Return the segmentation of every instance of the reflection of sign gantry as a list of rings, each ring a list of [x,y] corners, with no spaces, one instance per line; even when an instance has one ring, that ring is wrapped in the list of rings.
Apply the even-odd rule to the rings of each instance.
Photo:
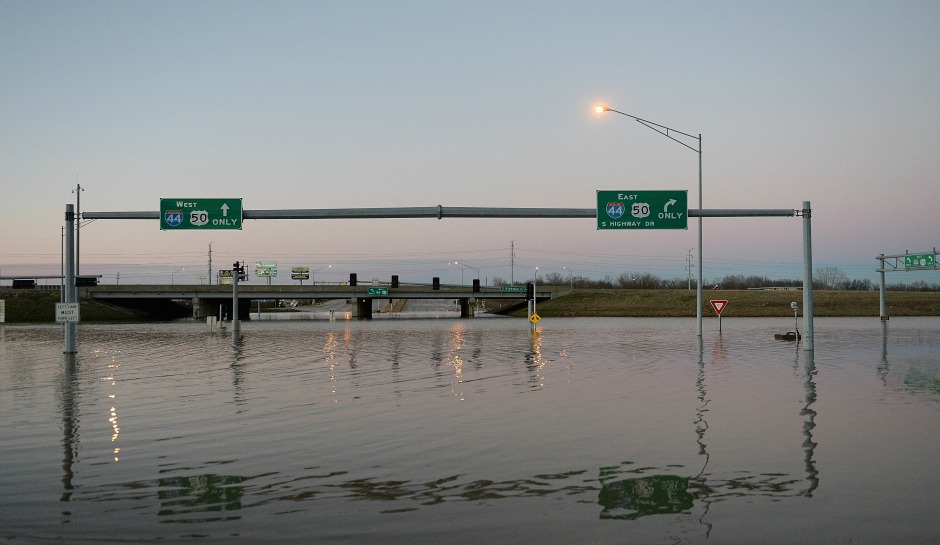
[[[705,459],[701,472],[694,476],[675,475],[676,468],[633,467],[629,461],[616,466],[600,468],[599,476],[601,487],[597,501],[602,507],[600,518],[631,520],[650,515],[689,513],[697,500],[706,506],[698,521],[707,527],[710,534],[711,524],[703,522],[711,504],[731,498],[753,496],[762,496],[774,498],[793,497],[811,497],[820,483],[814,455],[816,444],[813,439],[816,411],[811,408],[816,401],[815,368],[811,352],[805,364],[802,375],[805,394],[805,403],[800,413],[803,421],[805,479],[798,479],[788,474],[764,472],[737,472],[727,479],[707,472],[709,457],[705,436],[708,424],[705,418],[709,401],[705,387],[704,358],[700,351],[699,370],[696,385],[700,405],[696,412],[695,422],[699,455]],[[797,351],[795,365],[799,365],[799,351]]]

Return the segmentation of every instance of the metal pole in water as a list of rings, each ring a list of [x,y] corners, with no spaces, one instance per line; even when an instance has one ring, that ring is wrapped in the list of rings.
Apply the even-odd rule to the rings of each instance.
[[[804,307],[803,311],[804,327],[804,351],[814,351],[814,327],[813,322],[814,312],[812,262],[811,227],[811,206],[810,201],[804,201],[802,210],[803,220],[803,255],[804,267],[803,290],[803,303]]]
[[[233,329],[233,336],[237,339],[240,335],[240,329],[238,305],[238,286],[241,273],[241,268],[239,262],[236,262],[233,267],[232,271],[233,287],[232,321]]]
[[[878,271],[880,276],[880,319],[886,322],[889,318],[887,311],[886,300],[885,268],[884,261],[884,254],[880,254],[878,257],[880,266]]]
[[[64,286],[65,290],[64,303],[76,303],[75,270],[75,248],[74,244],[75,222],[75,217],[74,206],[71,204],[67,204],[65,214],[66,228],[65,226],[66,249]],[[76,322],[69,321],[64,323],[64,354],[76,354]]]

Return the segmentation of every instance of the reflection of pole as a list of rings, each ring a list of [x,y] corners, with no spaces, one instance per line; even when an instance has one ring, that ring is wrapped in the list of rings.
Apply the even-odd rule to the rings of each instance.
[[[708,426],[705,416],[708,411],[707,406],[709,402],[705,384],[704,351],[703,337],[697,337],[698,345],[698,371],[696,382],[697,399],[701,405],[696,409],[694,423],[697,437],[696,441],[699,447],[699,455],[704,457],[702,469],[692,480],[698,482],[703,492],[702,500],[705,506],[704,512],[698,521],[706,527],[706,538],[710,535],[712,524],[703,522],[712,502],[707,501],[707,480],[705,474],[710,458],[705,441],[705,437]],[[720,336],[717,342],[721,343]]]
[[[66,502],[70,501],[74,489],[73,482],[74,475],[73,466],[75,462],[78,438],[78,431],[77,398],[76,393],[77,383],[74,356],[69,355],[65,358],[72,360],[67,362],[62,382],[62,397],[61,401],[63,436],[62,446],[64,450],[62,467],[63,471],[62,483],[63,491],[60,501]]]
[[[65,303],[76,303],[75,270],[75,249],[74,245],[75,221],[76,220],[73,205],[67,203],[65,215],[66,224],[65,233],[66,237],[65,282]],[[64,354],[76,354],[76,323],[73,321],[66,321],[64,328]]]
[[[233,330],[233,338],[238,339],[240,335],[240,327],[238,305],[238,287],[242,269],[239,262],[235,262],[232,270],[233,288],[232,318]]]
[[[814,451],[817,444],[813,440],[812,431],[815,427],[815,419],[817,412],[811,408],[817,399],[816,386],[814,381],[815,369],[813,355],[810,351],[807,355],[804,383],[806,403],[800,414],[804,417],[803,432],[805,439],[803,443],[805,466],[809,487],[801,493],[807,497],[812,497],[814,491],[819,485],[818,471],[814,459]]]

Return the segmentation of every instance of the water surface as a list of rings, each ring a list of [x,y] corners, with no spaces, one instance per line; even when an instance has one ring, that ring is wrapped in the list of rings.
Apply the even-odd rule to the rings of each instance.
[[[720,336],[712,320],[700,342],[690,319],[545,319],[535,335],[523,319],[472,319],[244,322],[240,341],[193,323],[80,326],[78,361],[67,365],[58,326],[2,326],[0,339],[0,543],[94,542],[317,543],[930,543],[940,539],[937,507],[940,499],[940,318],[816,319],[816,353],[772,336],[793,326],[791,320],[724,319]]]

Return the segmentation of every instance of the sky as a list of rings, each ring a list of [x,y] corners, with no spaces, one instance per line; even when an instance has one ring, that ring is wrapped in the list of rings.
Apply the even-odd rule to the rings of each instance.
[[[701,138],[703,209],[812,208],[813,267],[840,267],[852,278],[876,278],[877,256],[930,251],[940,243],[940,152],[940,3],[934,1],[656,2],[224,1],[0,1],[0,276],[60,272],[64,206],[75,203],[79,184],[81,212],[158,211],[161,198],[241,198],[245,210],[454,206],[560,208],[597,208],[597,190],[688,190],[690,208],[698,208],[698,154],[626,117],[592,110],[598,103]],[[210,243],[214,270],[236,261],[277,261],[280,283],[289,282],[290,266],[309,266],[319,281],[400,277],[403,282],[521,280],[552,273],[599,278],[647,272],[666,278],[684,278],[697,262],[698,228],[694,218],[686,230],[598,230],[594,219],[419,219],[356,220],[245,220],[243,230],[160,231],[158,220],[98,220],[82,226],[79,237],[81,274],[102,274],[102,283],[145,281],[199,283],[206,281]],[[802,218],[704,218],[703,273],[706,283],[732,273],[794,279],[802,276]],[[887,282],[940,281],[934,271],[890,274]]]

